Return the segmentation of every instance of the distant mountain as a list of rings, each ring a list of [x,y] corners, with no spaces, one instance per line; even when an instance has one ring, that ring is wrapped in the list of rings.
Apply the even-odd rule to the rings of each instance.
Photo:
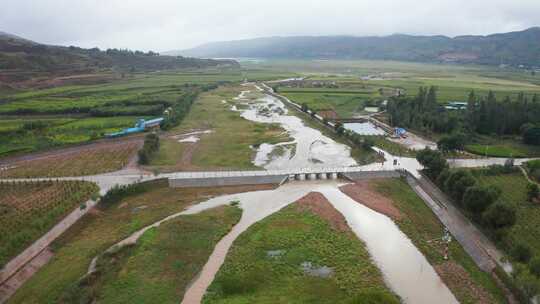
[[[442,36],[416,36],[399,34],[381,37],[323,36],[275,37],[223,42],[208,43],[188,50],[168,52],[170,54],[207,58],[284,58],[297,59],[301,58],[312,59],[370,59],[416,61],[421,62],[452,62],[497,65],[501,64],[535,66],[540,66],[540,27],[535,27],[522,31],[484,36],[460,36],[453,38]]]
[[[62,75],[67,75],[89,73],[110,69],[121,71],[149,71],[184,68],[191,68],[210,67],[227,65],[232,66],[238,66],[238,62],[231,60],[218,60],[189,58],[178,56],[164,56],[151,52],[145,53],[137,51],[111,49],[104,51],[97,49],[87,49],[71,46],[70,47],[46,45],[38,43],[4,32],[0,32],[0,82],[8,83],[26,80],[35,76]]]

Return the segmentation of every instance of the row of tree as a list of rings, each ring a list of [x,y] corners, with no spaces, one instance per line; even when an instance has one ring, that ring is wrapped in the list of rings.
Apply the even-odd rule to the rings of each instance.
[[[513,203],[501,201],[501,191],[498,187],[481,185],[470,170],[450,170],[446,160],[441,152],[427,149],[418,153],[417,159],[425,168],[424,172],[460,207],[476,222],[480,225],[505,247],[515,261],[519,262],[513,275],[512,284],[517,286],[518,295],[526,302],[540,291],[540,256],[535,257],[532,250],[528,244],[515,240],[509,240],[506,233],[517,221],[517,209]],[[475,172],[475,174],[496,175],[514,172],[516,169],[510,161],[504,166],[493,166],[486,170]],[[530,184],[528,188],[529,199],[538,196],[539,191],[538,186]]]
[[[435,87],[425,88],[421,87],[416,97],[396,97],[389,101],[387,108],[390,118],[390,122],[393,126],[397,126],[414,129],[427,133],[443,133],[447,134],[457,132],[468,133],[508,135],[522,135],[525,143],[529,144],[540,145],[540,97],[536,94],[530,99],[521,92],[514,101],[509,96],[501,101],[497,100],[494,93],[490,91],[486,97],[479,97],[472,91],[469,96],[466,109],[460,110],[447,110],[437,102],[437,91]],[[451,147],[457,145],[450,143]],[[455,140],[460,138],[452,138]]]

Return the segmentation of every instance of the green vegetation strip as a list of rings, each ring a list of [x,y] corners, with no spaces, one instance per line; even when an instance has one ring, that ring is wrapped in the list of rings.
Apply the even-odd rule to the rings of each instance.
[[[190,282],[201,270],[217,243],[239,220],[242,212],[238,207],[222,206],[199,214],[183,216],[165,223],[148,231],[141,237],[136,245],[122,248],[118,251],[106,254],[99,260],[96,273],[90,277],[72,286],[62,297],[62,301],[68,303],[76,303],[97,301],[101,303],[178,303],[182,298],[185,290]]]
[[[252,226],[235,241],[224,263],[206,294],[203,303],[382,303],[399,303],[385,286],[380,272],[372,262],[364,245],[351,231],[337,231],[325,220],[310,211],[302,211],[296,204],[290,206]],[[326,266],[332,269],[332,275],[325,277],[306,273],[301,266],[304,262],[314,268]]]

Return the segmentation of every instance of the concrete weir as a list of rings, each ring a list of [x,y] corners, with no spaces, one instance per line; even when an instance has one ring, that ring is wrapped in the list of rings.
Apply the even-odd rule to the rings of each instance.
[[[397,177],[401,174],[397,171],[365,171],[359,167],[346,167],[342,168],[301,169],[293,170],[279,170],[257,171],[229,171],[207,172],[188,172],[176,173],[168,176],[169,187],[210,187],[223,186],[246,185],[275,184],[282,184],[285,182],[310,180],[308,181],[321,180],[336,180],[340,177],[353,181],[369,178],[382,178]]]

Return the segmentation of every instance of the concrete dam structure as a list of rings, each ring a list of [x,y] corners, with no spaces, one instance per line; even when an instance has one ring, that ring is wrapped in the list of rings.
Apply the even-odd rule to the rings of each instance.
[[[392,178],[402,176],[402,172],[394,170],[367,171],[363,168],[359,167],[345,167],[341,168],[298,169],[255,171],[227,171],[205,172],[184,172],[171,174],[167,176],[170,187],[211,187],[222,186],[245,185],[276,184],[281,184],[288,182],[310,180],[334,180],[339,178],[351,181],[374,178]]]

